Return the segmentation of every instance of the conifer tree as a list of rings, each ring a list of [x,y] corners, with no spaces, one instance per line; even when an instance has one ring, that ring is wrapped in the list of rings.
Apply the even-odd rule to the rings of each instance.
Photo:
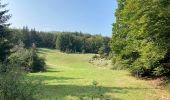
[[[5,60],[7,56],[10,52],[10,47],[11,47],[8,39],[9,35],[9,33],[8,29],[7,29],[10,24],[7,23],[11,16],[11,15],[6,14],[8,13],[8,10],[3,9],[7,6],[6,4],[2,4],[2,1],[0,0],[0,62],[6,61]]]

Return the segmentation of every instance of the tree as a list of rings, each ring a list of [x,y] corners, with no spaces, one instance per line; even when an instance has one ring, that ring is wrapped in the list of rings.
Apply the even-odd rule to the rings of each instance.
[[[9,31],[8,27],[9,25],[7,22],[11,16],[9,15],[7,15],[8,10],[4,10],[5,6],[6,8],[6,3],[4,6],[1,1],[1,0],[0,1],[0,99],[3,100],[35,100],[34,97],[37,92],[34,91],[37,91],[37,85],[34,84],[37,82],[33,82],[26,78],[25,79],[25,75],[23,75],[24,70],[20,70],[21,68],[19,64],[17,63],[11,63],[9,60],[10,49],[12,48],[12,42],[8,40],[12,40],[14,39],[9,39],[11,34]]]
[[[30,55],[31,53],[30,57],[31,55],[31,62],[30,67],[30,71],[33,72],[45,71],[45,62],[44,58],[39,57],[37,53],[37,49],[35,44],[33,42],[32,47],[30,51],[31,51]]]
[[[28,49],[24,48],[24,44],[20,41],[19,45],[13,46],[15,47],[11,50],[12,52],[12,54],[8,57],[9,63],[13,64],[14,63],[18,64],[18,66],[20,66],[23,71],[32,72],[46,71],[45,70],[45,62],[44,58],[38,56],[37,51],[35,44],[34,43],[30,49]]]
[[[77,52],[81,53],[79,52],[86,53],[98,53],[99,48],[104,44],[107,46],[105,47],[109,47],[108,42],[109,44],[110,38],[106,37],[102,37],[101,35],[94,35],[84,34],[76,32],[65,32],[63,33],[57,34],[56,44],[56,48],[60,50],[60,51],[73,53]]]
[[[55,33],[51,32],[41,32],[37,31],[34,29],[28,29],[28,27],[24,27],[23,29],[10,29],[10,31],[14,34],[10,34],[12,35],[10,39],[17,45],[18,45],[20,41],[24,41],[23,42],[26,48],[31,48],[32,44],[35,43],[37,47],[44,48],[56,48],[63,52],[67,52],[74,53],[76,52],[81,53],[98,53],[99,48],[104,45],[107,47],[105,48],[109,48],[109,44],[110,38],[108,37],[104,37],[100,35],[96,35],[84,34],[80,32],[59,32]]]
[[[102,44],[104,45],[100,47],[98,51],[98,54],[103,58],[105,58],[109,56],[110,50],[110,49],[107,44]]]
[[[9,33],[8,29],[7,29],[10,24],[9,24],[6,22],[10,19],[11,15],[6,14],[8,13],[8,10],[4,10],[4,9],[6,6],[6,4],[2,4],[1,0],[0,2],[0,62],[6,61],[4,60],[8,57],[7,56],[10,52],[10,50],[8,50],[12,47],[11,46],[8,39],[9,35]]]
[[[103,37],[103,45],[99,48],[98,53],[102,58],[104,58],[108,57],[111,50],[109,46],[110,38],[106,37]]]
[[[116,62],[118,62],[126,67],[130,68],[131,72],[136,75],[142,76],[151,75],[155,76],[168,75],[170,72],[169,62],[170,47],[169,42],[170,44],[170,33],[169,35],[170,29],[169,30],[170,24],[170,1],[168,0],[135,0],[137,1],[129,0],[118,0],[118,8],[115,14],[116,16],[116,23],[113,24],[113,32],[111,46],[112,50],[114,53],[114,57]],[[145,7],[142,6],[145,5]]]

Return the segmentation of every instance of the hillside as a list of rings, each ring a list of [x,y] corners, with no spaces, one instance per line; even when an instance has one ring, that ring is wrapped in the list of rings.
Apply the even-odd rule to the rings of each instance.
[[[48,66],[48,68],[47,72],[33,73],[29,75],[32,78],[36,80],[42,80],[44,84],[42,88],[42,92],[43,94],[41,100],[57,100],[55,99],[61,100],[62,97],[65,100],[79,100],[79,98],[83,97],[85,98],[81,100],[91,100],[92,96],[97,94],[98,95],[105,95],[105,97],[109,98],[109,100],[165,100],[165,98],[170,98],[170,95],[159,87],[155,85],[153,85],[153,79],[152,81],[140,80],[133,77],[132,77],[128,71],[118,70],[103,69],[103,68],[91,65],[88,61],[94,55],[92,54],[70,54],[62,53],[56,50],[46,49],[39,49],[39,54],[44,56],[46,58],[46,62]],[[96,88],[92,85],[97,84],[97,88]],[[106,98],[105,99],[102,100],[106,100]]]

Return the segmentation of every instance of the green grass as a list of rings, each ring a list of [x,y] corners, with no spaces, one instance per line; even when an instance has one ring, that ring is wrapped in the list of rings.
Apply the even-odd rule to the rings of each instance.
[[[168,97],[168,93],[165,91],[152,85],[149,81],[141,80],[135,78],[131,76],[130,75],[128,71],[122,70],[112,70],[105,68],[98,67],[93,65],[88,62],[89,60],[93,55],[94,54],[68,54],[62,53],[56,50],[46,49],[39,49],[39,54],[43,55],[46,59],[46,62],[49,68],[48,68],[47,72],[33,73],[29,74],[29,78],[30,77],[36,80],[40,80],[43,82],[42,89],[43,90],[41,90],[43,94],[41,95],[40,100],[60,100],[65,98],[67,100],[73,100],[77,98],[84,97],[88,99],[86,100],[91,100],[92,95],[96,94],[102,94],[107,95],[111,98],[115,98],[109,100],[163,100],[163,96]],[[92,84],[93,81],[97,81],[99,84],[97,90]]]

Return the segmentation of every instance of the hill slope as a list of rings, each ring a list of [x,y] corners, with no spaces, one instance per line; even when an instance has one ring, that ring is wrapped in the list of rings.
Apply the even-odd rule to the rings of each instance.
[[[46,49],[40,49],[39,52],[42,55],[46,57],[46,62],[49,67],[47,72],[35,73],[30,74],[29,76],[36,80],[42,80],[44,84],[42,91],[43,93],[41,100],[60,100],[63,98],[68,98],[65,100],[75,100],[70,98],[76,98],[75,99],[79,97],[83,97],[87,98],[82,100],[91,100],[91,97],[95,94],[99,94],[108,95],[110,99],[114,98],[114,100],[163,100],[166,98],[170,98],[166,92],[158,87],[153,85],[150,81],[140,80],[135,78],[131,76],[130,75],[128,71],[116,70],[105,69],[97,67],[93,65],[88,62],[89,60],[93,55],[94,54],[68,54],[62,53],[56,50]],[[95,81],[99,84],[97,89],[93,87],[91,83]]]

